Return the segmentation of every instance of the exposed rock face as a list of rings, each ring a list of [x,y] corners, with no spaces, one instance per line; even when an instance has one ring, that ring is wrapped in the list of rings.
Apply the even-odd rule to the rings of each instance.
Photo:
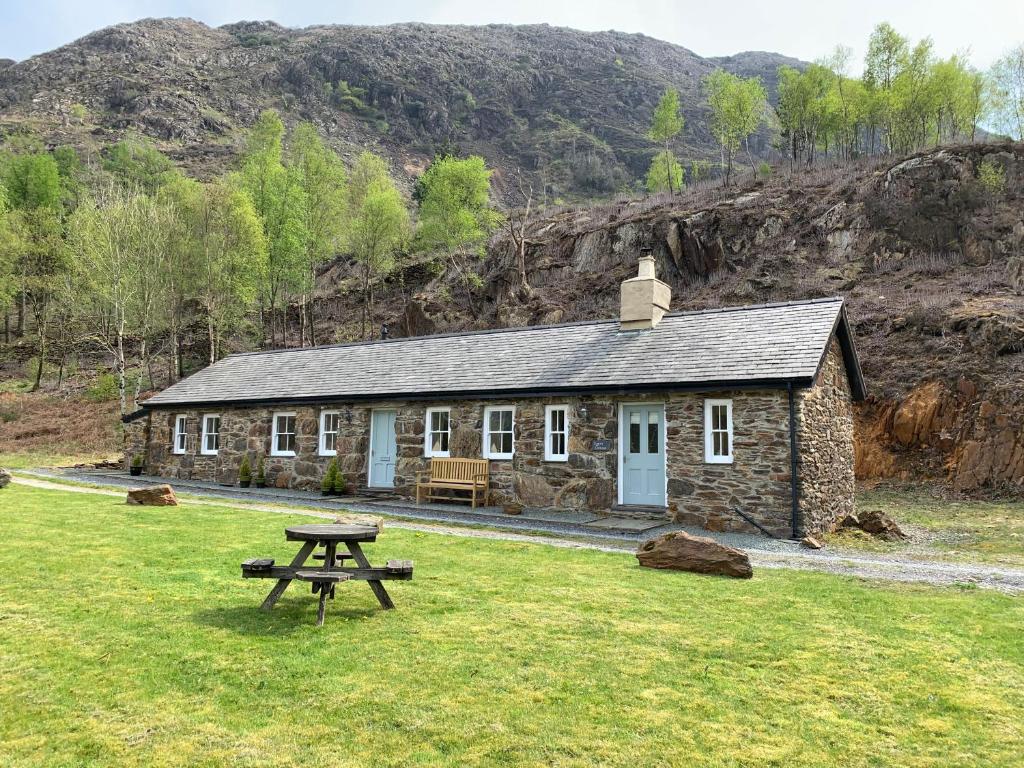
[[[3,468],[0,468],[0,489],[4,488],[11,482],[12,478],[11,473],[7,470]]]
[[[163,485],[153,486],[144,488],[130,489],[127,495],[127,503],[132,504],[154,506],[176,506],[178,503],[175,493],[170,485],[165,484]]]
[[[740,578],[752,578],[752,568],[747,555],[740,550],[720,544],[712,539],[704,537],[695,537],[682,532],[666,534],[646,542],[638,549],[636,556],[643,567],[689,571],[698,573],[722,575]]]

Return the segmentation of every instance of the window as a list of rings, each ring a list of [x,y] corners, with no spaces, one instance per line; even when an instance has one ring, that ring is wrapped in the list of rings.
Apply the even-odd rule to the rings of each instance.
[[[545,409],[545,461],[568,461],[568,406],[562,405],[547,405]]]
[[[337,439],[339,430],[340,418],[340,411],[328,410],[321,411],[320,427],[319,454],[323,456],[335,456],[337,452]]]
[[[201,453],[205,455],[217,455],[219,448],[219,440],[220,416],[215,414],[205,414],[203,418],[202,434]]]
[[[449,457],[450,433],[450,408],[427,408],[425,418],[424,457]]]
[[[185,454],[187,447],[187,415],[180,414],[175,417],[173,437],[172,452],[175,454]]]
[[[295,456],[295,440],[296,436],[295,425],[295,413],[275,413],[273,419],[271,450],[271,456]]]
[[[514,451],[514,437],[513,433],[514,417],[514,406],[487,406],[484,412],[483,457],[490,459],[511,459]]]
[[[704,406],[705,422],[705,461],[709,463],[733,463],[733,440],[732,401],[707,399]]]

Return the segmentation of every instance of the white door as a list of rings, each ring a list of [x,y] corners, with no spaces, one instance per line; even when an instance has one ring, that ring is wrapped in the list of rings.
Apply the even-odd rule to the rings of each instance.
[[[665,506],[664,407],[660,404],[643,404],[639,405],[624,405],[622,409],[620,481],[622,490],[622,504],[633,505]]]
[[[397,412],[392,410],[374,410],[372,414],[368,486],[379,488],[393,488],[397,449],[396,444],[395,427]]]

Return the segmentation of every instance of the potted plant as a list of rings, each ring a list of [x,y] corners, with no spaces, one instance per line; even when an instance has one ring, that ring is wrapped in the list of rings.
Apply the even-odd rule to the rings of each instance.
[[[339,496],[344,494],[347,484],[344,475],[337,466],[335,461],[335,474],[332,486],[333,494]]]
[[[239,471],[239,486],[242,488],[247,488],[250,486],[252,479],[251,467],[248,455],[245,455],[242,460]]]
[[[328,496],[332,494],[335,480],[338,473],[338,469],[336,460],[332,459],[327,469],[324,473],[321,480],[321,491],[323,496]]]
[[[144,457],[142,453],[138,453],[133,456],[130,467],[130,476],[139,476],[142,474],[144,467]]]
[[[256,488],[266,488],[266,481],[264,459],[262,455],[258,457],[255,479],[255,484]]]

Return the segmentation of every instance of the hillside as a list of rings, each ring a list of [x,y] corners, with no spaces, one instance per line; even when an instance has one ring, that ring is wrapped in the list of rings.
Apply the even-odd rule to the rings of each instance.
[[[708,185],[683,195],[550,211],[535,218],[528,228],[524,285],[513,245],[506,231],[496,236],[478,267],[483,286],[471,306],[458,279],[412,266],[378,297],[394,332],[420,334],[466,327],[511,326],[616,316],[620,281],[634,273],[637,250],[645,243],[654,249],[660,276],[673,287],[672,310],[842,295],[847,298],[871,399],[859,410],[858,473],[862,478],[898,476],[948,478],[957,490],[1001,489],[1020,494],[1024,481],[1024,144],[986,144],[934,150],[903,159],[872,158],[852,167],[824,168],[739,189]],[[350,265],[340,261],[323,277],[324,320],[338,339],[357,334],[358,300]],[[997,199],[987,198],[976,179],[978,165],[987,158],[1004,169],[1007,191]]]
[[[699,87],[702,78],[718,66],[763,78],[773,92],[777,65],[800,63],[774,53],[746,53],[722,59],[706,59],[684,48],[640,35],[612,32],[590,33],[541,25],[442,26],[403,24],[382,27],[330,26],[288,29],[269,22],[243,22],[214,29],[189,19],[158,19],[120,25],[100,30],[61,48],[0,69],[0,132],[26,126],[53,142],[96,148],[132,130],[153,138],[163,150],[196,175],[208,176],[228,166],[241,134],[264,108],[277,107],[288,122],[311,120],[344,155],[369,147],[390,157],[397,172],[416,175],[437,152],[479,153],[504,174],[517,169],[532,173],[550,197],[607,195],[642,176],[656,148],[646,137],[652,110],[667,85],[679,89],[686,125],[676,148],[684,160],[718,156],[707,126],[708,109]],[[767,134],[753,140],[755,152],[767,149]]]

